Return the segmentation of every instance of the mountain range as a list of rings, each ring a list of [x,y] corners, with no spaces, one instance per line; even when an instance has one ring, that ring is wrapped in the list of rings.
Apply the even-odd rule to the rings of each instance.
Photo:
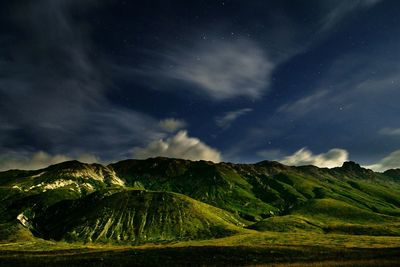
[[[38,170],[11,170],[0,173],[0,242],[25,241],[40,239],[72,242],[123,244],[161,243],[182,240],[200,240],[224,237],[250,231],[337,233],[355,235],[400,236],[400,168],[379,173],[363,168],[355,162],[345,162],[343,166],[329,169],[312,166],[288,166],[272,161],[264,161],[253,164],[218,163],[157,157],[144,160],[126,160],[104,166],[100,164],[87,164],[76,161],[68,161]]]

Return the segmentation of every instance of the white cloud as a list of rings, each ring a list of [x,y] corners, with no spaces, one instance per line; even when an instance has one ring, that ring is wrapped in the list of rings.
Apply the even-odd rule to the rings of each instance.
[[[252,109],[250,108],[245,108],[241,109],[227,112],[222,116],[216,118],[216,125],[222,128],[228,128],[231,124],[234,121],[239,117],[246,114],[247,113],[252,111]]]
[[[173,118],[166,118],[168,119],[161,120],[159,123],[160,127],[166,131],[169,132],[174,132],[185,127],[186,125],[185,121]]]
[[[88,163],[92,163],[99,162],[99,160],[96,156],[89,154],[81,154],[75,158],[72,158],[68,156],[59,154],[57,155],[51,155],[43,151],[39,151],[29,155],[24,155],[13,153],[6,154],[0,155],[0,169],[1,171],[13,169],[32,170],[43,168],[47,167],[47,166],[75,159],[82,162]]]
[[[133,149],[133,156],[136,158],[146,158],[160,156],[175,158],[179,158],[193,160],[206,160],[216,162],[221,162],[221,155],[219,151],[215,149],[210,147],[197,138],[189,137],[186,131],[182,130],[177,133],[173,136],[166,139],[165,140],[161,139],[150,142],[146,147],[137,147]]]
[[[197,89],[191,89],[194,87],[187,87],[191,90],[199,90],[215,99],[220,100],[232,98],[241,96],[253,98],[258,98],[268,89],[270,75],[274,68],[274,64],[270,61],[264,51],[255,43],[249,40],[246,41],[242,40],[237,42],[218,41],[205,45],[196,47],[190,50],[182,49],[175,54],[170,56],[165,68],[165,74],[171,78],[191,83],[197,86]]]
[[[384,128],[380,130],[379,133],[383,135],[396,136],[400,136],[400,128]]]
[[[391,169],[400,168],[400,150],[396,150],[378,162],[377,163],[364,167],[366,168],[373,169],[371,170],[382,172],[386,170]]]
[[[312,94],[305,96],[293,102],[284,104],[278,110],[278,112],[281,112],[297,116],[304,115],[314,110],[319,108],[326,101],[322,101],[329,95],[329,90],[317,90],[317,91],[312,93]]]
[[[332,149],[325,153],[314,155],[309,149],[303,148],[293,154],[289,156],[284,157],[280,162],[286,165],[292,166],[311,165],[322,167],[327,167],[329,168],[341,166],[343,162],[348,161],[348,153],[346,150],[337,148]]]

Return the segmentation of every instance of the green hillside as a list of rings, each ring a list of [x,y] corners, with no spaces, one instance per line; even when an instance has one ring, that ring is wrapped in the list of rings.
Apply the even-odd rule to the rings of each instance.
[[[285,166],[276,162],[265,161],[255,164],[240,164],[222,163],[216,164],[204,161],[194,162],[176,159],[155,158],[146,160],[128,160],[109,165],[119,177],[125,181],[127,185],[146,189],[177,192],[237,214],[249,221],[259,221],[272,215],[285,215],[312,199],[330,198],[350,204],[365,210],[395,216],[400,215],[400,184],[390,176],[378,173],[365,169],[354,163],[348,161],[342,168],[326,169],[312,166],[294,167]]]
[[[315,232],[322,233],[323,230],[319,223],[309,219],[301,216],[291,215],[286,215],[282,216],[271,217],[258,222],[253,224],[249,226],[249,229],[253,229],[258,231],[285,232]]]
[[[110,166],[117,174],[121,179],[125,180],[127,185],[151,190],[162,191],[170,191],[184,194],[198,200],[223,209],[236,213],[245,219],[250,220],[268,215],[270,211],[275,211],[276,208],[256,197],[252,191],[252,186],[248,181],[227,165],[217,164],[210,162],[203,161],[193,162],[184,160],[163,158],[157,158],[146,160],[130,160],[119,162]]]
[[[50,208],[44,213],[34,218],[32,223],[38,236],[48,239],[74,241],[97,242],[125,242],[133,243],[167,241],[186,239],[204,239],[214,237],[220,237],[240,232],[241,223],[227,212],[194,200],[182,195],[165,192],[149,192],[138,190],[108,191],[108,190],[91,194],[79,200],[69,200],[60,202]]]
[[[384,173],[377,173],[363,168],[352,162],[346,162],[342,167],[330,169],[312,166],[292,167],[275,162],[265,161],[253,164],[214,163],[210,162],[163,158],[152,158],[145,160],[127,160],[104,166],[97,164],[86,164],[75,161],[64,162],[40,170],[28,171],[13,170],[0,173],[0,223],[3,229],[0,233],[0,240],[11,240],[13,236],[20,236],[20,240],[40,238],[56,240],[102,243],[134,244],[146,242],[163,242],[177,240],[190,240],[214,238],[230,235],[249,229],[260,231],[287,232],[336,233],[363,235],[400,236],[400,187],[398,170],[391,170]]]

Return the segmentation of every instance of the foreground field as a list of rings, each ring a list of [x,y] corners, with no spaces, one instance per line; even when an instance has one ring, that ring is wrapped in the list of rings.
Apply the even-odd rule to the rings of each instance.
[[[69,243],[38,240],[24,243],[4,243],[0,245],[0,266],[74,266],[78,265],[93,266],[189,266],[218,266],[222,265],[235,266],[354,266],[398,266],[400,253],[400,237],[361,236],[330,234],[259,232],[249,231],[245,233],[229,237],[210,240],[180,242],[161,244],[148,244],[140,246],[88,244]]]

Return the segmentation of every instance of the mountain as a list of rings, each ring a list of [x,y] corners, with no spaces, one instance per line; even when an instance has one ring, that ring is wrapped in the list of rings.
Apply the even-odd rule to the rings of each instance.
[[[294,231],[307,231],[323,233],[365,234],[374,235],[400,235],[400,170],[390,170],[380,174],[367,169],[353,162],[346,162],[340,167],[330,169],[311,166],[291,167],[276,162],[266,161],[250,164],[216,163],[205,161],[193,161],[158,157],[142,160],[125,160],[105,166],[98,164],[87,164],[71,161],[53,165],[43,169],[31,171],[12,170],[0,173],[0,227],[7,230],[0,230],[0,239],[8,240],[14,236],[28,239],[37,237],[56,240],[95,242],[132,243],[154,242],[219,237],[250,230],[283,232]]]
[[[47,168],[33,171],[26,171],[12,170],[0,173],[0,186],[11,186],[16,189],[22,191],[38,191],[45,192],[49,190],[60,188],[68,188],[73,191],[79,192],[83,191],[93,191],[99,187],[116,186],[123,186],[124,182],[118,178],[113,170],[99,164],[86,164],[76,161],[68,161],[59,164],[53,165]]]
[[[286,166],[276,162],[265,161],[254,164],[213,163],[204,161],[193,162],[184,160],[160,158],[143,160],[128,160],[109,165],[116,173],[129,186],[155,190],[171,191],[187,195],[198,200],[232,212],[250,221],[257,221],[275,214],[287,214],[297,206],[301,205],[312,199],[331,198],[346,202],[357,207],[390,215],[399,215],[400,197],[399,199],[400,185],[392,177],[363,168],[353,162],[345,162],[342,167],[330,169],[312,166],[292,167]]]
[[[188,239],[203,239],[231,235],[240,231],[241,223],[227,212],[200,202],[179,194],[166,192],[149,192],[141,190],[107,190],[94,193],[78,200],[70,200],[62,201],[51,207],[45,212],[34,218],[32,223],[34,231],[46,239],[76,241],[83,240],[89,242],[128,242],[133,243],[165,241]]]
[[[180,193],[191,197],[195,199],[232,212],[246,219],[253,220],[262,216],[268,216],[269,212],[277,210],[273,206],[257,197],[253,192],[253,187],[247,179],[238,174],[237,170],[233,168],[228,164],[215,164],[211,162],[201,161],[194,162],[176,159],[159,158],[144,160],[128,160],[109,165],[123,181],[124,180],[128,186],[136,187],[159,191],[168,191]]]

